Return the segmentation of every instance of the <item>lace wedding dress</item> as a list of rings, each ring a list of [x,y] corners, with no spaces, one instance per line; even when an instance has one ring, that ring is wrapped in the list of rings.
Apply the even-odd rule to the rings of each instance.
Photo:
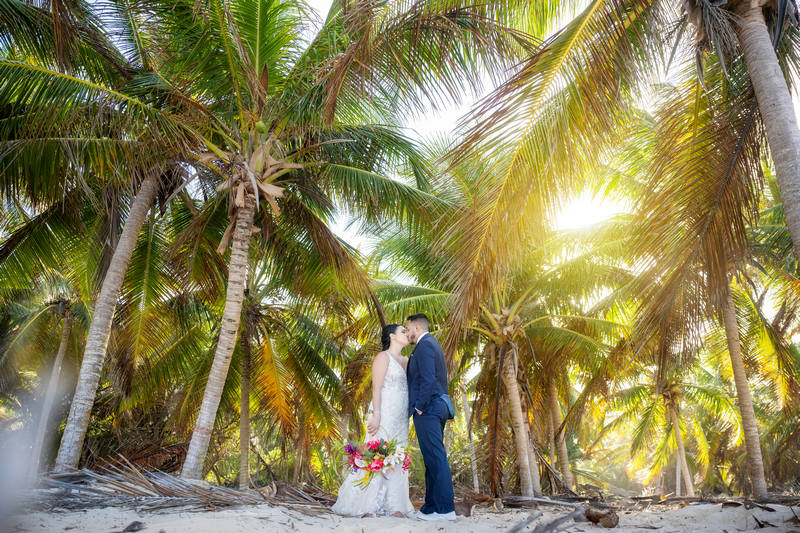
[[[358,483],[365,474],[363,471],[351,472],[340,487],[337,500],[332,509],[335,514],[351,516],[362,516],[366,514],[378,515],[389,515],[399,512],[407,515],[415,511],[409,499],[409,483],[408,472],[399,468],[386,474],[380,473],[376,474],[366,487],[362,488]],[[364,442],[381,438],[394,441],[401,447],[407,446],[409,431],[408,402],[408,388],[405,370],[393,357],[389,356],[390,361],[381,391],[381,415],[380,428],[377,435],[367,435]]]

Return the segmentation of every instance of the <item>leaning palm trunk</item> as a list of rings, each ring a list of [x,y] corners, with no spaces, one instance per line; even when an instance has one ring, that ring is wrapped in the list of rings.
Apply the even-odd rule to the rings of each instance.
[[[45,393],[43,403],[42,410],[35,437],[32,453],[30,475],[31,479],[35,478],[38,474],[42,451],[44,446],[45,435],[49,425],[50,415],[54,401],[64,357],[66,353],[73,321],[73,315],[71,310],[67,309],[64,314],[62,322],[62,329],[58,351],[52,367],[51,373]]]
[[[755,2],[748,1],[741,4],[745,9],[740,14],[738,34],[766,133],[784,208],[786,223],[793,242],[796,253],[800,253],[800,182],[800,134],[790,93],[774,49],[763,14],[763,1]]]
[[[681,469],[679,456],[676,450],[675,458],[676,462],[675,469],[675,496],[680,498],[681,494]]]
[[[247,334],[243,332],[241,342],[242,353],[241,370],[241,377],[240,418],[240,464],[239,489],[245,489],[249,488],[250,479],[249,474],[249,453],[250,431],[250,352],[249,339]]]
[[[675,406],[671,404],[669,408],[670,415],[673,427],[674,436],[676,441],[676,450],[678,461],[677,469],[679,467],[684,479],[687,496],[694,497],[695,495],[691,477],[689,472],[686,458],[684,445],[682,439],[679,421]],[[676,496],[679,489],[679,484],[676,490]]]
[[[507,392],[512,417],[514,438],[515,442],[517,459],[519,467],[519,475],[521,491],[523,496],[533,496],[533,487],[531,479],[531,471],[529,463],[529,456],[525,418],[523,414],[518,384],[513,362],[507,352],[503,362],[502,376]]]
[[[567,488],[573,488],[573,483],[572,476],[570,470],[568,451],[566,444],[565,433],[563,429],[559,430],[563,421],[558,399],[556,385],[554,379],[550,379],[548,383],[548,396],[550,408],[551,423],[554,429],[556,444],[559,466],[563,477],[563,481]]]
[[[204,393],[202,402],[195,425],[181,476],[186,479],[202,479],[204,464],[219,404],[226,379],[236,339],[241,316],[248,260],[248,253],[254,215],[254,199],[251,193],[246,193],[243,207],[237,209],[229,266],[226,300],[215,354]]]
[[[144,179],[132,204],[131,209],[103,280],[100,292],[94,307],[94,312],[87,336],[75,393],[72,402],[56,460],[55,469],[60,470],[76,468],[81,454],[82,447],[97,389],[111,331],[112,323],[119,293],[140,231],[155,197],[158,186],[158,177],[154,172]]]
[[[728,346],[737,394],[737,403],[740,409],[753,495],[757,499],[766,499],[767,491],[757,423],[753,407],[751,394],[747,380],[741,348],[735,306],[731,292],[728,287],[726,294],[724,313],[724,322]]]
[[[478,472],[475,445],[470,426],[470,409],[466,391],[462,384],[461,388],[462,412],[464,417],[465,429],[467,435],[469,448],[471,469],[473,481],[473,490],[478,494],[480,490]]]

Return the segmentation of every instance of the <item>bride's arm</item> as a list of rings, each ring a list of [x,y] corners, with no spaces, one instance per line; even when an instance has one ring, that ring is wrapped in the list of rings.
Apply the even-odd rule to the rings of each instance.
[[[373,413],[369,418],[367,424],[367,428],[370,435],[375,435],[380,427],[381,415],[381,403],[382,399],[381,392],[384,380],[389,365],[388,354],[381,352],[375,358],[372,368],[372,398]]]

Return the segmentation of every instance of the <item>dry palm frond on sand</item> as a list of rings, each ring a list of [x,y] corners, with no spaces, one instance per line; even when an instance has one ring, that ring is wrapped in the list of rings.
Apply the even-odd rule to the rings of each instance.
[[[188,481],[160,471],[143,471],[126,461],[97,470],[84,469],[71,472],[54,474],[42,479],[42,486],[61,490],[55,491],[37,491],[29,505],[50,510],[85,508],[96,506],[114,506],[133,507],[140,511],[156,512],[179,509],[189,511],[203,511],[243,505],[255,505],[267,503],[288,506],[300,512],[308,511],[316,514],[328,512],[329,494],[310,494],[282,483],[251,490],[241,490],[217,486],[201,481]]]

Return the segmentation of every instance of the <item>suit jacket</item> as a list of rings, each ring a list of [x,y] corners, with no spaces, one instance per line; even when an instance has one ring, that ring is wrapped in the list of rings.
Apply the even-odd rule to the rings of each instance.
[[[409,393],[409,416],[413,415],[416,409],[424,413],[428,408],[432,400],[448,393],[447,369],[443,351],[438,342],[432,335],[426,334],[420,339],[412,353],[408,363],[407,374]]]

